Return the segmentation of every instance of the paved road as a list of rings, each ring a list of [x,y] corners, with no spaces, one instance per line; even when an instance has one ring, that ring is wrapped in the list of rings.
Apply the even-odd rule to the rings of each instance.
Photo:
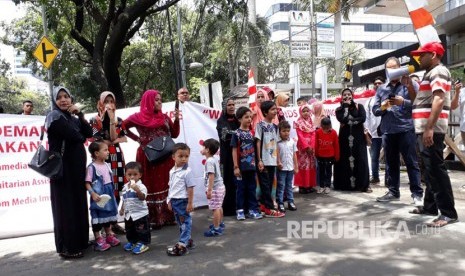
[[[152,232],[152,244],[149,251],[139,256],[124,252],[120,246],[99,254],[88,249],[83,259],[68,261],[61,260],[54,251],[52,233],[12,239],[0,240],[0,275],[141,275],[145,274],[168,275],[372,275],[465,275],[465,223],[459,222],[439,230],[426,229],[421,226],[432,218],[407,214],[412,207],[407,185],[402,183],[400,202],[385,204],[375,202],[376,197],[384,194],[385,187],[375,186],[373,194],[333,192],[329,195],[296,195],[296,203],[299,209],[295,212],[288,212],[285,218],[238,222],[232,218],[226,218],[226,235],[216,238],[206,238],[201,235],[208,224],[209,211],[205,209],[195,211],[193,233],[197,248],[184,257],[168,257],[164,250],[176,241],[178,230],[174,225]],[[465,191],[460,190],[465,174],[461,172],[451,172],[457,197],[464,198]],[[465,200],[458,199],[456,203],[461,221],[465,221]],[[407,183],[404,172],[402,182]]]

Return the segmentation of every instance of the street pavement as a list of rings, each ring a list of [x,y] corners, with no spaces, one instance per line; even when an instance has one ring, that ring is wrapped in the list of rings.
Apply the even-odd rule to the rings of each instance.
[[[288,211],[285,218],[238,221],[231,217],[225,218],[226,228],[224,236],[212,238],[202,237],[210,222],[210,212],[206,209],[196,210],[193,214],[193,237],[197,247],[184,257],[168,257],[165,248],[174,244],[178,237],[178,229],[175,225],[152,231],[152,243],[148,252],[137,256],[123,251],[121,245],[106,252],[94,252],[90,247],[85,253],[85,257],[77,260],[61,260],[54,250],[53,233],[0,240],[0,275],[210,275],[379,275],[465,275],[465,191],[461,187],[465,182],[465,172],[451,171],[450,175],[453,185],[460,222],[438,229],[425,228],[422,224],[434,218],[407,213],[412,207],[406,172],[402,172],[401,201],[392,203],[377,203],[375,198],[384,194],[387,189],[381,185],[374,185],[372,194],[337,192],[332,191],[329,195],[310,194],[306,195],[295,194],[298,210],[294,212]],[[121,241],[125,243],[125,237],[121,236]]]

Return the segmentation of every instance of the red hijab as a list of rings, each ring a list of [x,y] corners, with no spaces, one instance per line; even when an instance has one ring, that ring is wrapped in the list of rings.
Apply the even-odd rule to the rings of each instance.
[[[303,109],[306,108],[310,111],[311,111],[311,107],[309,105],[305,104],[305,105],[300,106],[299,111],[300,116],[296,122],[294,122],[294,128],[302,131],[308,133],[314,131],[313,123],[310,115],[309,113],[309,117],[307,119],[303,118],[302,114]]]
[[[128,117],[127,119],[137,125],[150,128],[158,128],[165,125],[165,117],[161,110],[159,111],[155,111],[155,97],[160,93],[156,90],[148,90],[143,93],[140,105],[140,111]]]

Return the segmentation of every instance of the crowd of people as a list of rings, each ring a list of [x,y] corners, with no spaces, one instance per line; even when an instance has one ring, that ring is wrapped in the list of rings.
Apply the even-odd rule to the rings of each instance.
[[[439,227],[455,222],[457,218],[451,186],[442,155],[444,137],[447,128],[451,83],[449,71],[439,62],[445,51],[440,43],[429,43],[411,54],[419,57],[422,69],[427,70],[420,84],[408,78],[401,77],[384,82],[382,78],[375,78],[376,96],[365,105],[354,102],[353,90],[346,88],[342,90],[340,105],[335,111],[336,118],[340,123],[339,132],[332,129],[330,117],[324,114],[323,104],[319,101],[307,102],[304,98],[298,99],[300,118],[292,125],[286,120],[281,110],[288,105],[290,96],[274,92],[267,87],[257,90],[256,101],[251,107],[240,107],[236,110],[233,99],[225,99],[222,115],[217,122],[218,140],[211,138],[205,140],[201,154],[205,156],[205,185],[209,208],[213,213],[213,222],[203,233],[205,237],[222,236],[225,232],[224,216],[235,216],[237,220],[285,217],[286,211],[297,211],[293,193],[294,184],[301,194],[311,193],[328,194],[332,189],[345,191],[372,192],[370,184],[379,183],[379,153],[382,146],[385,152],[388,193],[376,199],[381,202],[399,200],[399,171],[401,154],[407,167],[412,195],[416,207],[411,213],[423,215],[440,215],[428,225]],[[140,254],[148,250],[151,239],[150,230],[177,223],[179,227],[179,239],[166,253],[172,256],[182,256],[195,247],[191,234],[192,229],[193,193],[195,186],[192,169],[188,166],[190,149],[186,143],[175,143],[171,157],[151,163],[143,151],[151,141],[160,137],[177,138],[180,132],[179,109],[174,110],[174,122],[162,112],[162,95],[156,90],[145,91],[140,102],[140,111],[123,120],[116,116],[115,96],[109,90],[101,93],[97,105],[98,114],[88,122],[75,104],[70,90],[59,86],[52,95],[53,110],[45,117],[50,148],[63,154],[63,178],[50,180],[56,249],[62,258],[80,258],[87,247],[89,223],[86,191],[90,196],[91,227],[95,237],[94,250],[105,251],[121,243],[115,234],[118,225],[116,220],[118,212],[125,219],[125,228],[118,230],[126,234],[127,243],[123,247],[125,251]],[[127,141],[127,137],[139,143],[135,161],[125,163],[124,156],[119,144]],[[84,144],[89,138],[91,142],[88,149],[93,161],[87,168]],[[178,92],[178,101],[189,101],[188,89],[182,87]],[[418,157],[423,161],[426,190],[422,189]],[[398,68],[400,64],[396,57],[386,60],[386,68]],[[372,180],[369,172],[367,146],[371,146]],[[297,131],[297,141],[289,137],[292,127]],[[220,159],[213,157],[219,152]]]

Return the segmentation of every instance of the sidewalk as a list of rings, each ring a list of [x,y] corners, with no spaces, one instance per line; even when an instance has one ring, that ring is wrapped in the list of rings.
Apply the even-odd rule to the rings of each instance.
[[[297,212],[288,211],[285,218],[237,221],[232,217],[225,218],[226,228],[225,235],[214,238],[203,237],[203,233],[210,223],[210,212],[204,208],[193,212],[193,237],[198,247],[183,257],[170,257],[165,254],[166,248],[177,241],[179,230],[175,225],[152,231],[152,243],[148,252],[138,256],[123,251],[121,246],[113,248],[107,252],[94,252],[90,247],[85,253],[85,257],[77,260],[61,260],[54,251],[53,233],[10,239],[0,240],[0,263],[2,275],[178,275],[365,275],[465,275],[465,223],[461,222],[439,229],[422,228],[423,223],[433,219],[407,213],[413,207],[408,189],[405,172],[402,172],[401,201],[392,203],[378,203],[375,199],[385,193],[385,186],[373,185],[374,192],[370,194],[331,191],[329,195],[308,194],[304,195],[296,194]],[[459,189],[465,179],[465,172],[452,171],[450,174],[457,200],[456,204],[460,221],[465,221],[465,207],[464,192]],[[318,229],[309,227],[313,225],[338,225],[349,222],[357,223],[358,237],[334,237],[339,228],[329,229],[315,236]],[[119,236],[124,244],[126,237]],[[383,230],[380,235],[374,235],[379,230]],[[398,237],[399,225],[403,226]]]

